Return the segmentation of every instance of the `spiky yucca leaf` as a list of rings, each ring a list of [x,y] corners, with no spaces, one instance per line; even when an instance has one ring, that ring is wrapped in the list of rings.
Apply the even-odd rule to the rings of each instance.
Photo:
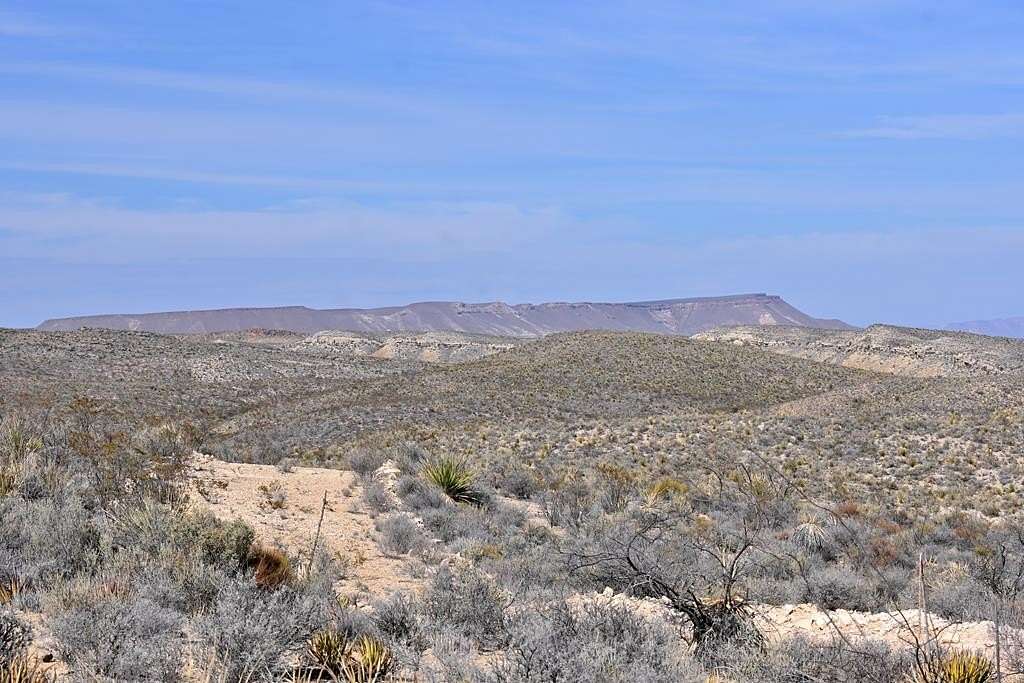
[[[808,517],[800,524],[795,529],[792,536],[795,541],[801,545],[808,551],[820,550],[826,546],[828,542],[828,535],[824,527],[816,517]]]
[[[439,488],[454,502],[481,505],[484,497],[472,487],[476,477],[464,462],[450,458],[443,458],[424,466],[424,475],[428,480]]]
[[[992,679],[993,671],[993,664],[985,657],[978,654],[966,652],[958,652],[947,657],[944,663],[944,671],[947,683],[984,683]]]
[[[394,661],[390,650],[380,641],[364,634],[359,638],[345,667],[345,678],[348,683],[376,683],[384,680],[393,668]]]
[[[352,646],[351,642],[346,634],[332,628],[324,629],[313,634],[307,645],[307,654],[312,661],[335,676],[339,675],[344,671]]]
[[[991,661],[982,655],[971,652],[961,651],[943,655],[927,662],[922,672],[918,672],[913,679],[914,683],[985,683],[994,680],[994,667]]]

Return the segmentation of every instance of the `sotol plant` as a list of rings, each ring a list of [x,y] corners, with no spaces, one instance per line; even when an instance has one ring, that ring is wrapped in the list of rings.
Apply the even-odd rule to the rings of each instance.
[[[307,645],[307,656],[320,667],[334,677],[340,676],[345,669],[352,645],[348,635],[335,629],[324,629],[313,634]]]
[[[358,640],[344,669],[345,678],[348,683],[376,683],[384,680],[393,668],[394,661],[390,650],[380,641],[364,634]]]
[[[384,680],[394,667],[394,660],[390,650],[380,641],[368,635],[363,635],[353,641],[347,633],[334,629],[325,629],[313,634],[307,645],[307,656],[320,668],[320,672],[329,676],[331,680],[349,683],[374,683]]]
[[[994,666],[990,660],[979,654],[961,651],[948,654],[927,662],[912,680],[915,683],[987,683],[994,680]]]
[[[484,499],[483,495],[473,487],[475,478],[473,473],[465,463],[451,458],[443,458],[424,466],[424,477],[439,488],[453,501],[457,503],[466,503],[479,506],[483,503]]]

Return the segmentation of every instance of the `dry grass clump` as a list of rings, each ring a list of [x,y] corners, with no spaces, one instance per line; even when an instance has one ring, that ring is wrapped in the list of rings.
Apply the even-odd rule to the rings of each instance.
[[[281,550],[254,543],[249,552],[248,563],[253,572],[254,579],[257,586],[267,590],[274,590],[281,587],[293,584],[296,578],[291,562],[287,555]]]
[[[287,507],[287,494],[280,482],[274,482],[267,484],[260,485],[259,490],[264,498],[264,502],[270,509],[277,510],[283,509]]]
[[[689,490],[689,486],[685,483],[670,477],[662,477],[649,486],[646,493],[648,502],[653,503],[660,500],[685,497]]]
[[[51,673],[34,658],[23,655],[19,655],[0,664],[0,683],[50,683],[55,680]]]
[[[0,498],[6,497],[16,489],[18,478],[18,473],[13,465],[6,465],[0,464]]]
[[[10,577],[5,579],[0,580],[0,606],[7,605],[11,603],[14,599],[25,587],[24,583],[16,577]]]

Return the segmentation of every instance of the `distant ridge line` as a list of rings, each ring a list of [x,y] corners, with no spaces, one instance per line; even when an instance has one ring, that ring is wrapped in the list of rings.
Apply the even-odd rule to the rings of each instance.
[[[466,303],[454,301],[432,301],[376,308],[313,309],[304,306],[250,307],[130,314],[87,315],[47,320],[37,327],[43,331],[69,331],[87,327],[175,334],[230,332],[254,328],[275,329],[304,333],[332,330],[372,332],[449,331],[516,337],[535,337],[552,333],[587,329],[653,332],[688,335],[725,325],[789,325],[835,329],[852,329],[840,320],[815,318],[795,308],[776,295],[753,293],[731,295],[614,303],[602,302],[557,302],[508,304],[501,302]]]

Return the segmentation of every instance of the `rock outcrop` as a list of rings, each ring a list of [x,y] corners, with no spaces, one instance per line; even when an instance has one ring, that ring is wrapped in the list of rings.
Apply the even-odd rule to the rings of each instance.
[[[999,374],[1024,370],[1024,342],[949,331],[926,330],[882,325],[875,325],[860,331],[820,330],[792,327],[743,327],[721,328],[694,335],[696,339],[760,347],[780,354],[848,367],[912,377],[937,377]]]
[[[473,360],[513,348],[517,343],[508,339],[457,333],[437,332],[379,335],[331,330],[316,333],[296,345],[296,349],[307,352],[321,350],[348,356],[369,356],[377,358],[407,360],[437,363],[446,363]]]

